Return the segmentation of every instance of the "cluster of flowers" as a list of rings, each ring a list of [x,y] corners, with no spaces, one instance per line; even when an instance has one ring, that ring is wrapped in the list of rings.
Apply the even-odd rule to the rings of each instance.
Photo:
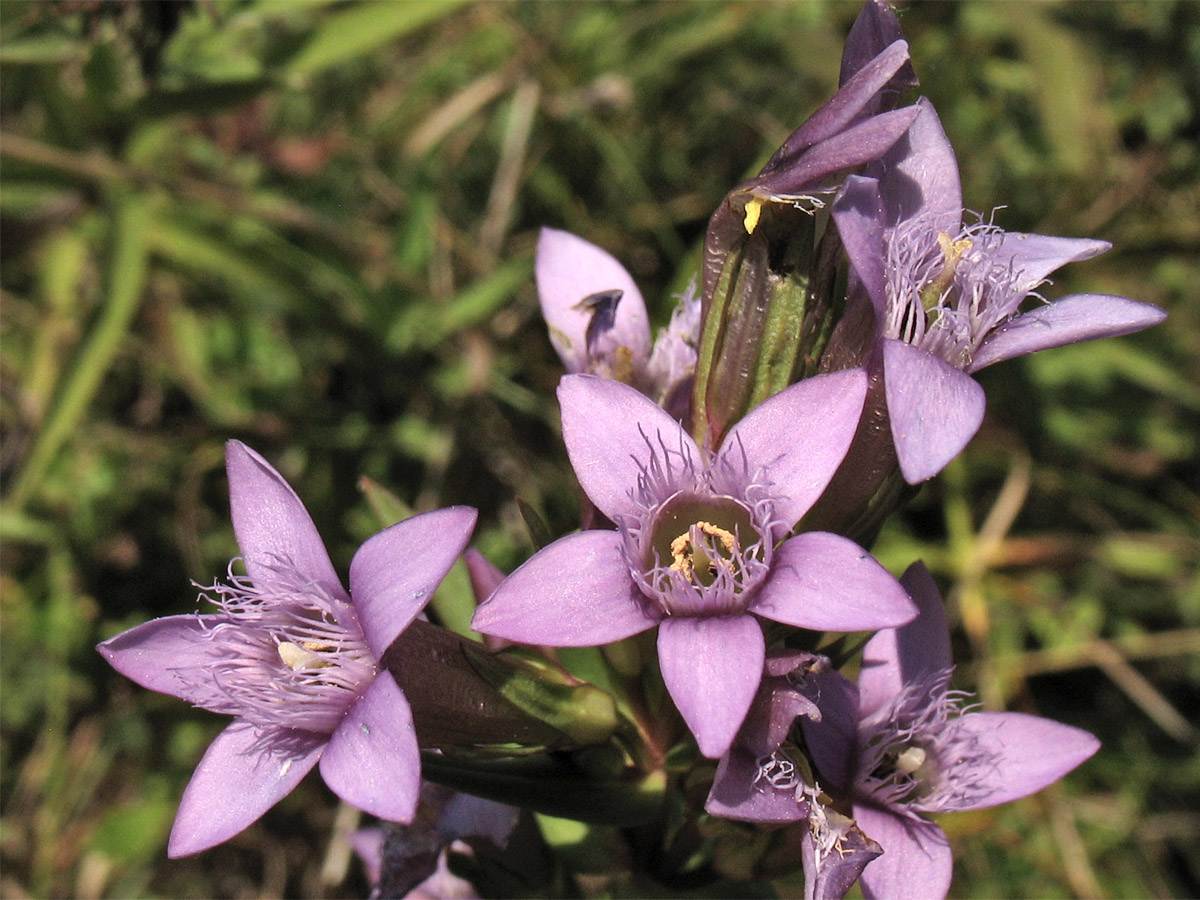
[[[1076,295],[1049,302],[1034,292],[1057,267],[1106,251],[1105,242],[1004,232],[989,221],[965,222],[956,160],[931,103],[895,107],[915,81],[897,20],[887,4],[868,0],[847,41],[838,93],[796,131],[756,176],[730,193],[709,224],[700,290],[689,291],[655,342],[639,288],[611,255],[572,234],[545,229],[536,252],[537,287],[553,343],[568,371],[558,389],[565,447],[585,497],[584,529],[549,543],[507,577],[467,550],[478,606],[472,626],[496,651],[418,620],[471,537],[476,511],[461,506],[417,515],[372,536],[353,557],[345,590],[300,499],[266,460],[236,441],[226,448],[232,517],[245,571],[207,590],[219,612],[150,621],[99,645],[114,667],[140,684],[235,718],[207,751],[184,795],[168,847],[171,856],[196,853],[228,839],[256,820],[315,766],[339,798],[385,821],[411,823],[421,800],[422,750],[427,777],[517,806],[628,823],[637,815],[585,809],[600,792],[657,784],[657,803],[689,773],[710,772],[707,800],[688,814],[799,828],[808,896],[840,897],[860,878],[866,897],[942,896],[950,887],[951,859],[945,835],[922,815],[992,806],[1038,791],[1094,754],[1099,742],[1079,729],[1025,714],[978,711],[955,689],[947,623],[937,587],[919,562],[897,580],[864,550],[887,513],[964,449],[982,421],[985,398],[972,373],[1018,355],[1086,339],[1128,333],[1161,321],[1161,311],[1119,296]],[[562,668],[552,648],[600,647],[626,684],[596,707],[596,688]],[[823,632],[870,632],[854,683],[814,650]],[[619,642],[656,630],[650,662],[620,663]],[[563,767],[573,751],[609,747],[615,764]],[[440,816],[438,849],[472,830]],[[501,743],[528,769],[495,774]],[[438,691],[440,664],[475,686]],[[471,716],[504,703],[474,737]],[[500,844],[513,819],[478,830]],[[436,643],[432,667],[404,662]],[[495,737],[515,714],[535,724]],[[814,240],[819,211],[831,224]],[[836,279],[842,247],[847,279]]]

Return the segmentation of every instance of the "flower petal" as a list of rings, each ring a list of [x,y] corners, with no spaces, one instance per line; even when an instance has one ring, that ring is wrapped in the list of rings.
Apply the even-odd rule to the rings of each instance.
[[[805,532],[786,541],[777,550],[769,578],[749,605],[749,611],[782,623],[817,631],[855,631],[894,627],[912,620],[918,611],[901,584],[865,550],[847,538],[827,532]]]
[[[955,154],[931,102],[922,96],[916,103],[917,114],[903,137],[876,163],[868,167],[867,174],[874,176],[886,171],[887,175],[881,183],[889,224],[893,225],[904,219],[929,216],[931,230],[956,234],[961,224],[962,210],[961,186]]]
[[[409,823],[415,814],[420,790],[420,754],[409,703],[389,672],[383,671],[377,675],[334,732],[320,761],[321,774],[327,785],[343,800],[354,807],[388,821]]]
[[[279,473],[256,452],[240,442],[230,440],[225,446],[233,526],[246,569],[252,582],[259,586],[271,584],[278,562],[285,561],[301,575],[320,585],[336,598],[348,600],[316,527],[300,499]]]
[[[973,372],[1001,361],[1042,350],[1088,340],[1129,334],[1160,323],[1166,318],[1166,313],[1157,307],[1115,295],[1079,294],[1066,297],[1013,318],[995,328],[982,343],[974,355],[969,371]]]
[[[808,814],[808,804],[797,799],[795,788],[776,788],[766,779],[761,777],[756,754],[735,745],[720,761],[704,809],[710,814],[740,821],[775,823],[787,823],[803,820]]]
[[[595,646],[624,638],[652,627],[659,620],[647,610],[648,604],[631,579],[622,549],[619,532],[592,530],[566,536],[542,549],[514,571],[477,610],[471,627],[478,632],[525,643],[554,646]]]
[[[676,421],[639,391],[622,383],[589,375],[565,375],[557,389],[562,412],[563,437],[572,465],[584,491],[600,511],[613,520],[623,513],[634,514],[641,509],[631,500],[639,479],[654,458],[662,466],[694,468],[699,465],[700,453],[693,440]]]
[[[550,332],[551,341],[569,372],[586,372],[588,359],[586,334],[592,313],[580,307],[581,301],[593,294],[614,290],[624,292],[617,306],[613,335],[620,345],[631,349],[636,363],[644,362],[649,353],[650,328],[643,298],[633,279],[619,262],[607,252],[587,241],[568,232],[543,227],[540,234],[535,259],[535,275],[542,312]]]
[[[722,444],[720,455],[736,459],[744,455],[752,477],[761,477],[771,482],[772,495],[776,498],[774,513],[778,519],[794,525],[821,495],[844,458],[857,428],[867,391],[868,379],[864,369],[852,369],[808,378],[776,394],[755,408],[732,428]],[[755,475],[755,467],[762,467],[762,474]]]
[[[917,484],[936,475],[965,448],[982,423],[986,402],[983,389],[967,374],[925,351],[889,338],[883,342],[885,373],[885,388],[893,438],[901,471],[908,483]]]
[[[212,676],[212,643],[204,639],[207,624],[198,614],[186,614],[155,619],[121,633],[99,644],[96,649],[118,672],[145,688],[178,697],[199,706],[206,706],[218,691]],[[209,624],[225,617],[211,616]]]
[[[860,693],[860,715],[864,720],[897,696],[905,685],[918,679],[923,673],[943,670],[953,665],[949,633],[944,604],[931,575],[922,563],[918,562],[911,565],[900,580],[919,610],[917,618],[900,628],[880,630],[864,647],[858,682]]]
[[[866,865],[860,880],[865,900],[934,900],[945,897],[949,890],[953,865],[952,853],[944,833],[937,825],[927,821],[899,816],[872,807],[856,804],[854,808],[855,819],[863,832],[883,848],[883,854]]]
[[[1004,232],[999,237],[999,243],[991,253],[997,265],[1004,265],[1019,275],[1013,289],[1025,295],[1042,283],[1050,273],[1071,262],[1081,261],[1100,255],[1112,247],[1109,242],[1098,240],[1060,237],[1026,233]]]
[[[661,622],[658,637],[658,652],[661,671],[668,691],[695,737],[702,753],[709,758],[719,758],[727,752],[751,705],[763,675],[765,644],[760,625],[750,616],[705,618],[671,617]]]
[[[244,830],[293,789],[317,762],[325,745],[325,736],[290,730],[263,730],[236,719],[211,744],[198,765],[183,795],[168,844],[168,857],[175,858],[200,852],[223,842]]]
[[[980,754],[988,757],[986,770],[972,773],[972,798],[955,809],[981,809],[1009,802],[1039,791],[1060,778],[1092,756],[1100,747],[1100,741],[1085,730],[1036,716],[1011,712],[983,712],[964,715],[953,721],[953,726],[971,735],[979,742]]]
[[[851,790],[857,753],[857,737],[859,718],[859,698],[857,686],[839,673],[833,670],[808,676],[804,690],[817,704],[821,716],[819,720],[809,717],[801,718],[801,727],[811,758],[824,782],[844,794]]]
[[[892,43],[903,38],[903,33],[895,12],[888,2],[865,2],[862,7],[846,38],[840,69],[839,84],[845,84],[855,74]],[[911,63],[907,63],[882,92],[886,94],[893,92],[898,93],[918,83]]]
[[[428,603],[437,587],[458,558],[469,540],[477,517],[474,508],[460,506],[441,509],[411,517],[372,536],[357,551],[351,563],[349,577],[352,598],[369,647],[377,659]]]
[[[851,175],[845,180],[831,207],[831,212],[850,263],[870,298],[878,316],[882,316],[887,310],[886,278],[884,268],[887,257],[884,208],[879,182],[873,178]]]

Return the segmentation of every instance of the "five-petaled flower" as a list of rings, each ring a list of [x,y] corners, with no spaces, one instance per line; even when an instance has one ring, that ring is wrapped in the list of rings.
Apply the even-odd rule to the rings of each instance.
[[[409,821],[415,812],[420,784],[420,757],[408,700],[379,660],[390,644],[419,614],[468,541],[476,519],[475,509],[457,506],[416,516],[372,536],[355,554],[349,571],[350,594],[344,590],[312,521],[298,496],[270,465],[246,445],[231,440],[226,453],[233,523],[246,572],[209,589],[220,613],[180,615],[153,620],[103,642],[97,649],[117,670],[144,687],[177,696],[202,708],[237,717],[209,746],[184,794],[167,848],[172,858],[195,853],[221,843],[246,828],[292,789],[318,761],[325,783],[346,802],[387,820]]]
[[[1065,264],[1094,257],[1111,247],[1104,241],[1005,232],[987,222],[963,226],[961,187],[954,153],[930,101],[923,99],[905,137],[869,167],[867,176],[848,176],[831,209],[857,281],[858,292],[850,301],[872,306],[881,357],[888,414],[901,473],[910,484],[933,477],[965,447],[982,423],[985,395],[970,374],[1000,361],[1065,344],[1134,332],[1162,321],[1166,314],[1156,307],[1119,296],[1080,293],[1047,304],[1035,292],[1048,275]],[[848,314],[836,339],[858,344],[862,333],[858,316]],[[866,364],[875,347],[863,347],[848,356],[851,365]],[[1022,310],[1029,297],[1037,301],[1033,308]]]
[[[857,824],[885,851],[862,874],[863,892],[867,898],[928,898],[946,895],[951,880],[952,857],[943,831],[921,815],[985,808],[1021,798],[1044,788],[1089,758],[1100,747],[1096,737],[1080,729],[1032,715],[1009,712],[972,712],[963,708],[966,695],[947,687],[953,668],[943,603],[927,570],[916,562],[901,579],[920,609],[920,617],[902,628],[882,630],[866,644],[857,687],[835,671],[818,674],[808,680],[821,709],[820,721],[801,719],[805,741],[827,789],[849,798]]]
[[[763,673],[766,643],[756,615],[801,628],[846,632],[901,625],[916,611],[900,584],[858,545],[838,535],[814,532],[784,539],[826,486],[845,453],[865,400],[866,374],[853,370],[801,381],[764,402],[731,429],[719,451],[707,455],[673,418],[638,392],[618,382],[587,375],[565,375],[559,387],[564,439],[572,464],[586,495],[618,528],[574,533],[545,547],[507,578],[477,611],[472,627],[481,632],[525,643],[556,646],[591,646],[621,639],[658,625],[658,657],[666,687],[705,755],[716,758],[726,753],[753,700]]]

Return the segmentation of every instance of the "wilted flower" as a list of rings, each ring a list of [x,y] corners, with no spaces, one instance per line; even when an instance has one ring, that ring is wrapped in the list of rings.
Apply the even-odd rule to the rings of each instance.
[[[909,621],[915,611],[900,585],[859,546],[835,534],[811,533],[783,539],[820,494],[844,454],[860,414],[866,387],[865,373],[850,371],[806,380],[762,403],[732,429],[719,451],[708,457],[674,419],[638,392],[617,382],[584,375],[566,375],[559,386],[564,438],[573,467],[586,495],[618,528],[571,534],[544,548],[513,573],[475,613],[474,629],[512,640],[552,646],[593,646],[621,639],[658,625],[658,654],[665,685],[706,756],[723,756],[747,713],[762,676],[766,645],[756,615],[814,631],[872,629]]]
[[[907,136],[867,169],[869,176],[849,176],[831,208],[860,288],[873,307],[892,434],[901,472],[912,485],[933,476],[963,449],[981,424],[985,405],[983,389],[969,376],[982,368],[1016,356],[1084,340],[1130,333],[1160,322],[1166,315],[1158,308],[1118,296],[1079,293],[1047,304],[1035,291],[1060,266],[1098,255],[1111,247],[1107,242],[1004,232],[987,221],[965,225],[956,159],[932,105],[922,98]],[[850,365],[866,364],[875,346],[867,340],[847,359]],[[849,313],[844,327],[854,330],[856,318]],[[1037,304],[1023,310],[1029,297]]]
[[[667,328],[663,329],[651,348],[649,322],[643,297],[627,270],[610,254],[586,240],[564,231],[543,227],[538,242],[535,269],[539,299],[552,342],[568,372],[593,374],[630,384],[678,416],[686,402],[695,363],[700,314],[700,301],[690,289],[681,299]]]
[[[233,524],[246,572],[209,589],[219,613],[180,615],[153,620],[103,642],[97,649],[117,670],[144,687],[179,697],[207,710],[237,717],[209,746],[184,794],[167,849],[172,858],[198,852],[224,841],[246,828],[292,789],[319,760],[323,780],[347,803],[385,819],[405,822],[414,815],[420,782],[420,758],[408,700],[378,661],[391,643],[419,614],[469,539],[477,513],[460,506],[415,516],[372,537],[355,554],[350,567],[350,594],[343,589],[318,533],[302,502],[277,472],[251,448],[232,440],[226,449]]]
[[[952,857],[943,831],[921,815],[991,807],[1029,795],[1049,785],[1095,753],[1100,743],[1086,731],[1035,716],[1009,712],[974,712],[964,707],[965,695],[948,687],[952,667],[949,637],[941,599],[927,570],[917,562],[901,578],[922,612],[916,620],[900,628],[881,631],[866,644],[857,687],[835,672],[813,676],[820,695],[821,721],[805,719],[800,722],[811,756],[827,786],[850,798],[855,821],[885,852],[867,866],[861,878],[866,897],[925,898],[945,895],[951,879]]]

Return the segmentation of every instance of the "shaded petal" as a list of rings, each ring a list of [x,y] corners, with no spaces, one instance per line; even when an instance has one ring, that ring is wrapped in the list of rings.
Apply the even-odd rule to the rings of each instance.
[[[917,484],[936,475],[965,448],[982,423],[986,402],[984,391],[969,375],[925,351],[896,340],[883,340],[885,387],[893,439],[901,471],[908,483]]]
[[[677,469],[681,466],[693,468],[699,465],[700,454],[693,440],[674,419],[639,391],[622,383],[589,375],[566,375],[557,389],[562,412],[563,438],[574,470],[584,491],[600,511],[613,520],[623,514],[636,514],[641,508],[631,499],[640,478],[654,456],[662,463],[664,452],[671,455],[670,465]]]
[[[474,631],[525,643],[554,646],[596,646],[627,637],[652,627],[658,620],[647,610],[648,604],[632,580],[623,554],[621,535],[614,531],[592,530],[566,536],[542,549],[507,578],[477,610],[471,624]]]
[[[1112,248],[1109,242],[1098,240],[1060,237],[1026,233],[1004,232],[999,235],[999,241],[989,254],[998,264],[1007,264],[1020,275],[1014,284],[1014,290],[1026,294],[1042,283],[1049,274],[1066,264],[1095,257]]]
[[[211,641],[205,639],[205,620],[195,613],[155,619],[130,629],[99,644],[96,649],[118,672],[145,688],[178,697],[199,706],[206,706],[218,692],[211,673],[214,660]],[[214,621],[227,621],[223,616],[209,616],[209,628]]]
[[[808,816],[808,802],[797,799],[796,788],[776,788],[767,779],[759,777],[759,768],[756,755],[736,745],[719,762],[713,784],[705,804],[706,812],[729,819],[752,822],[785,823],[800,821]]]
[[[327,785],[343,800],[354,807],[388,821],[409,823],[415,814],[420,790],[420,755],[409,703],[389,672],[383,671],[377,675],[334,732],[320,761],[321,774]]]
[[[707,618],[669,617],[660,624],[658,638],[658,655],[663,678],[669,693],[695,737],[702,753],[709,758],[719,758],[727,752],[750,707],[762,679],[765,654],[764,638],[758,622],[749,616]]]
[[[300,499],[279,473],[256,452],[239,441],[231,440],[225,445],[233,527],[248,575],[253,583],[260,587],[271,584],[275,578],[274,571],[280,561],[285,561],[301,575],[321,586],[332,596],[342,600],[348,600],[315,525]]]
[[[879,183],[876,179],[853,175],[847,177],[832,205],[831,212],[851,265],[870,298],[877,317],[882,317],[887,309],[886,277],[884,267],[887,257],[884,207]]]
[[[911,621],[918,611],[901,584],[865,550],[847,538],[827,532],[805,532],[786,541],[777,549],[769,579],[749,605],[750,611],[782,623],[817,631],[854,631],[893,627]]]
[[[852,369],[808,378],[774,395],[755,408],[732,428],[723,443],[720,455],[735,460],[744,454],[751,477],[764,478],[771,483],[775,516],[790,525],[798,521],[821,495],[844,458],[856,431],[867,392],[868,378],[864,369]]]
[[[477,516],[474,508],[459,506],[419,514],[375,534],[358,549],[351,563],[349,577],[352,598],[369,647],[377,660],[428,603],[437,587],[460,555],[470,538]]]
[[[895,12],[886,0],[869,0],[864,4],[847,36],[840,67],[839,83],[844,84],[857,72],[887,47],[904,36]],[[907,63],[883,92],[887,94],[898,93],[918,83],[911,63]]]
[[[473,548],[467,548],[463,555],[473,592],[477,605],[487,599],[503,581],[506,577],[503,571],[485,557],[477,550]]]
[[[326,741],[326,736],[282,729],[272,730],[261,729],[236,719],[211,744],[198,765],[183,795],[168,844],[168,857],[175,858],[200,852],[223,842],[244,830],[293,789],[317,762]]]
[[[835,670],[811,675],[805,683],[805,693],[816,702],[821,714],[821,719],[801,718],[801,727],[810,756],[822,779],[840,793],[848,794],[852,786],[858,751],[859,695],[856,685]]]
[[[961,186],[955,154],[931,102],[926,98],[920,98],[915,105],[918,112],[905,135],[875,164],[868,168],[868,175],[881,175],[881,187],[890,224],[920,216],[930,216],[930,230],[956,234],[961,226],[962,208]]]
[[[904,686],[917,680],[923,673],[943,670],[953,665],[948,625],[943,601],[929,572],[921,562],[912,564],[900,580],[919,610],[917,618],[900,628],[880,630],[864,647],[858,682],[860,694],[860,715],[864,720],[898,696]]]
[[[952,853],[944,832],[935,824],[922,820],[898,816],[886,811],[856,804],[854,808],[855,819],[863,832],[883,848],[883,854],[866,865],[860,880],[865,900],[934,900],[945,897],[950,887],[953,864]]]
[[[585,372],[588,360],[586,334],[592,313],[578,306],[587,296],[612,290],[621,290],[623,295],[617,306],[613,335],[620,345],[632,349],[636,361],[644,361],[649,352],[650,328],[643,298],[633,279],[616,259],[596,245],[565,231],[543,228],[540,232],[535,261],[535,277],[543,315],[549,329],[551,341],[569,372]]]
[[[1166,318],[1166,312],[1154,306],[1115,295],[1079,294],[1066,297],[1013,318],[995,328],[982,343],[974,355],[969,371],[973,372],[1001,361],[1042,350],[1088,340],[1129,334],[1160,323]]]
[[[987,759],[983,771],[970,773],[972,788],[970,801],[950,809],[979,809],[1006,803],[1034,793],[1054,782],[1092,756],[1100,747],[1099,740],[1084,730],[1040,717],[1015,712],[983,712],[964,715],[953,721],[952,726],[974,737],[979,743],[979,753]],[[953,770],[946,775],[953,778]]]

